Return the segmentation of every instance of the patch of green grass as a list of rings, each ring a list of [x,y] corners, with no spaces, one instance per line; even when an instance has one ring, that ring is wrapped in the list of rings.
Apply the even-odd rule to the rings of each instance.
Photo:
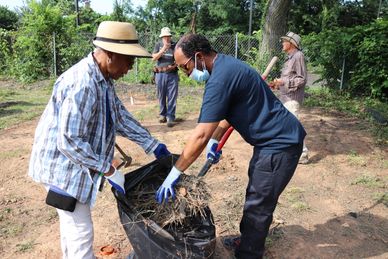
[[[319,107],[325,110],[330,111],[336,110],[357,118],[364,120],[368,123],[368,128],[374,137],[377,144],[388,145],[388,126],[379,124],[369,110],[376,112],[387,119],[388,109],[388,102],[381,101],[376,99],[372,99],[368,97],[358,97],[350,96],[349,93],[332,90],[328,88],[307,88],[308,97],[304,100],[304,105],[308,107]]]
[[[178,97],[177,108],[177,117],[185,119],[189,114],[199,112],[201,106],[202,100],[202,95],[186,95],[179,98]]]
[[[361,156],[355,151],[351,150],[348,155],[348,160],[351,165],[358,166],[366,166],[366,163],[362,156]]]
[[[136,119],[141,122],[142,121],[153,119],[156,119],[156,117],[158,113],[158,106],[156,105],[150,107],[138,110],[131,112]]]
[[[6,208],[1,211],[0,212],[0,222],[4,221],[4,220],[8,219],[8,217],[12,210],[10,209],[12,208]]]
[[[31,241],[24,243],[16,244],[16,252],[19,252],[24,253],[32,249],[33,249],[33,248],[35,244],[33,241]]]
[[[385,185],[384,181],[381,178],[364,174],[358,177],[350,183],[352,184],[350,185],[361,185],[365,186],[369,188],[383,188]]]
[[[295,202],[291,204],[291,208],[299,212],[305,211],[309,211],[311,209],[309,205],[305,202],[301,201],[296,201],[298,202]]]
[[[304,190],[302,188],[298,187],[291,187],[285,190],[284,196],[289,203],[291,208],[299,212],[304,211],[310,210],[310,206],[305,202],[303,192],[304,194]]]
[[[34,89],[22,88],[8,89],[0,88],[0,129],[8,128],[21,122],[27,121],[41,115],[48,101],[51,94],[51,90],[46,87],[42,87],[40,88],[32,88]]]
[[[14,149],[16,150],[7,151],[0,153],[0,159],[8,159],[12,158],[19,157],[23,154],[29,151],[25,150],[26,149]]]
[[[373,200],[379,203],[381,203],[388,207],[388,192],[384,192],[386,193],[374,193],[373,196]]]
[[[8,224],[6,226],[2,226],[0,232],[0,236],[5,237],[14,237],[18,235],[23,232],[23,227],[22,225]]]
[[[51,209],[51,207],[48,215],[48,220],[49,222],[59,219],[59,217],[57,211],[55,209]]]
[[[278,228],[275,228],[270,230],[270,234],[267,237],[265,241],[265,246],[267,249],[273,246],[276,242],[277,241],[281,239],[284,235],[284,233],[282,229]]]

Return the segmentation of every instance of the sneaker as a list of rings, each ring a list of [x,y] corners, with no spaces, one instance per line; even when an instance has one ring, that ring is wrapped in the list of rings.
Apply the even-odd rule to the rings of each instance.
[[[240,245],[241,241],[241,237],[239,236],[235,237],[225,237],[222,242],[223,242],[224,247],[230,250],[235,251]]]
[[[159,122],[161,123],[165,123],[167,121],[165,116],[161,116],[163,115],[159,116]]]
[[[167,121],[167,126],[169,127],[173,127],[175,124],[174,120],[168,118]]]
[[[298,163],[301,164],[307,164],[309,161],[308,154],[306,153],[302,153],[302,154],[300,158]]]

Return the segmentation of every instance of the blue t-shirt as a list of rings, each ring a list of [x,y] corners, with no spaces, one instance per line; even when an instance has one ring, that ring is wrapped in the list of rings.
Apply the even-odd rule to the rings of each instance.
[[[212,73],[206,84],[203,98],[203,102],[198,122],[202,123],[217,122],[226,119],[240,134],[245,140],[253,146],[265,151],[274,152],[287,148],[293,145],[302,143],[306,133],[303,127],[296,117],[287,110],[272,92],[258,73],[248,65],[241,61],[230,56],[218,54],[213,65]]]

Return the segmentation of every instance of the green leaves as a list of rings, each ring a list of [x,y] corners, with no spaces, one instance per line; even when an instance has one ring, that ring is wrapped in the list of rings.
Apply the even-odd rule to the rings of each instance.
[[[328,86],[332,88],[338,88],[340,83],[341,77],[343,72],[343,85],[345,90],[355,95],[363,95],[381,99],[386,98],[388,84],[386,79],[388,74],[388,69],[387,64],[388,56],[387,52],[388,46],[388,21],[384,20],[378,20],[368,25],[358,26],[351,28],[336,28],[332,30],[327,30],[317,34],[312,34],[304,38],[304,45],[306,54],[313,66],[320,69],[321,76],[326,80]],[[344,71],[341,70],[345,62]]]

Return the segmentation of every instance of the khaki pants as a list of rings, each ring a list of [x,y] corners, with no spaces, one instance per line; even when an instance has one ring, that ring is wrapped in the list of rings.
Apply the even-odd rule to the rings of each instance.
[[[300,105],[298,101],[292,100],[293,101],[288,101],[282,104],[289,110],[287,111],[289,111],[300,121],[299,117],[300,109]],[[304,141],[303,146],[302,158],[303,157],[308,155],[308,150]]]

